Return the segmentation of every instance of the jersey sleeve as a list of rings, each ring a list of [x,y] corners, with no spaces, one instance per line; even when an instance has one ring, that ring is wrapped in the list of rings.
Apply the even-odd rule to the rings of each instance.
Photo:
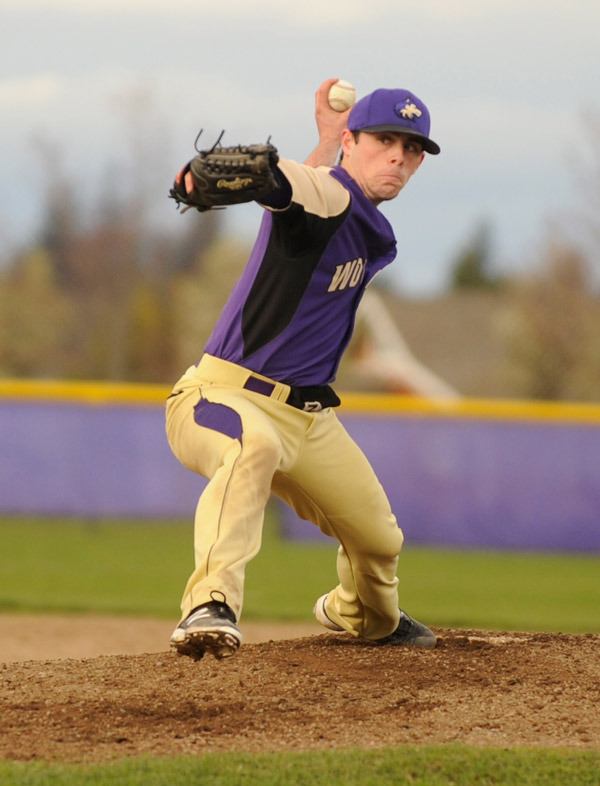
[[[266,204],[263,206],[275,213],[287,209],[294,204],[300,206],[306,213],[323,218],[330,218],[340,215],[348,207],[350,200],[350,193],[341,183],[331,176],[329,167],[319,167],[315,168],[286,159],[279,159],[278,168],[291,188],[291,195],[289,204],[283,207]]]

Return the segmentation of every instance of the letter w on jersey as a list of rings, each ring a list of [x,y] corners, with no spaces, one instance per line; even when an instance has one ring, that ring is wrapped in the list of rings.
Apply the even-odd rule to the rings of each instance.
[[[356,287],[362,280],[365,270],[365,263],[362,258],[358,258],[337,266],[331,280],[330,284],[328,288],[328,292],[332,292],[349,288]]]

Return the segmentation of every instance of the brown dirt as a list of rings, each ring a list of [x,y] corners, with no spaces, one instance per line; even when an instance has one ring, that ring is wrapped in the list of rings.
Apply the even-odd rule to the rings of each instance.
[[[90,762],[140,755],[196,754],[215,750],[258,751],[458,742],[481,746],[532,746],[600,749],[600,636],[442,630],[438,647],[432,651],[372,646],[344,636],[325,634],[245,644],[235,657],[220,662],[208,657],[198,662],[165,651],[136,654],[106,655],[76,659],[12,661],[1,649],[0,686],[0,758]],[[48,656],[48,637],[34,635],[32,618],[13,618],[29,628],[36,646],[30,657]],[[158,622],[161,632],[170,632],[170,626]],[[0,622],[0,632],[5,632],[6,619]]]

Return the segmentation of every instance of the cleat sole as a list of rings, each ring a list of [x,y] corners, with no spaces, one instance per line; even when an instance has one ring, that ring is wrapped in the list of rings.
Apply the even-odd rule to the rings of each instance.
[[[224,631],[208,630],[201,631],[186,632],[184,637],[180,640],[171,640],[171,645],[179,654],[188,656],[198,660],[208,653],[212,655],[217,659],[224,659],[233,656],[239,649],[241,642],[239,638],[231,633]]]

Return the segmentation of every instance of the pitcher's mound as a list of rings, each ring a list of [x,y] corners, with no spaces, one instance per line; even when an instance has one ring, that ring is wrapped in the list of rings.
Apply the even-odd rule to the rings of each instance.
[[[428,651],[367,645],[344,635],[326,635],[245,645],[236,656],[220,662],[209,657],[197,662],[170,652],[133,655],[108,655],[81,660],[33,661],[0,664],[0,758],[66,761],[97,761],[137,755],[197,754],[217,750],[254,751],[296,749],[385,746],[458,742],[476,745],[600,748],[600,636],[443,630],[437,649]],[[43,637],[38,643],[40,654],[44,651]]]

